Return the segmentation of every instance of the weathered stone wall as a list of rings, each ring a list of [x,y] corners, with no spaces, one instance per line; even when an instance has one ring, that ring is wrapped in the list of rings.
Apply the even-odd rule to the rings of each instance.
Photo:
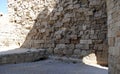
[[[21,25],[14,24],[10,22],[9,23],[9,18],[7,14],[1,14],[0,12],[0,51],[5,50],[4,48],[8,48],[8,47],[13,49],[14,48],[18,47],[21,45],[19,43],[23,42],[26,36],[22,31],[23,29],[25,32],[25,28],[24,30]]]
[[[107,41],[107,35],[106,37],[107,31],[107,27],[106,20],[107,22],[106,11],[106,5],[105,0],[8,0],[8,9],[11,19],[11,21],[21,25],[23,26],[23,28],[30,30],[27,36],[26,35],[26,39],[21,47],[32,48],[42,48],[47,49],[49,54],[56,54],[56,55],[72,57],[76,58],[83,58],[83,57],[88,55],[91,53],[95,53],[97,57],[98,63],[102,63],[103,64],[107,63],[107,48],[108,50]]]
[[[108,38],[109,42],[108,40],[109,44],[109,74],[120,74],[120,0],[107,0],[107,4],[108,18],[108,36],[109,40]]]
[[[40,50],[36,49],[32,50],[28,49],[22,49],[24,48],[20,49],[10,50],[8,51],[0,52],[0,65],[5,64],[14,64],[18,63],[31,62],[38,61],[43,59],[47,59],[48,57],[46,54],[46,50],[44,49],[38,49]]]

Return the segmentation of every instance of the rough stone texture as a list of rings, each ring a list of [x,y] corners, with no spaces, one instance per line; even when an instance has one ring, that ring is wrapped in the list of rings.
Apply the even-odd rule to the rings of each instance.
[[[109,49],[109,74],[120,74],[120,0],[107,0],[107,4],[108,18],[108,35]]]
[[[0,52],[3,48],[10,47],[14,47],[12,48],[16,47],[20,47],[22,43],[23,43],[26,36],[26,33],[29,33],[26,31],[29,31],[25,29],[20,25],[9,22],[9,18],[8,14],[1,14],[0,12]]]
[[[106,20],[107,22],[106,9],[106,4],[105,0],[8,0],[8,10],[11,18],[11,22],[14,22],[18,24],[22,25],[23,28],[30,30],[30,31],[26,37],[26,39],[22,45],[21,47],[30,48],[38,48],[49,49],[48,52],[48,53],[63,56],[82,58],[85,56],[86,56],[93,52],[94,53],[96,54],[98,63],[105,64],[107,63],[107,50],[108,52],[107,38],[106,33],[107,35],[107,27]],[[50,50],[51,48],[51,52]]]
[[[35,50],[34,48],[34,50],[26,49],[14,49],[16,50],[12,50],[1,52],[0,53],[0,65],[3,64],[14,64],[18,63],[29,62],[38,61],[38,60],[47,58],[46,51],[47,50],[41,49],[37,50],[39,49]]]

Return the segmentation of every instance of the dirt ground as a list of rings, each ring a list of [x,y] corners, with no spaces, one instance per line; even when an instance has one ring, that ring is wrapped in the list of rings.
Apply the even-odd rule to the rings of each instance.
[[[49,59],[47,60],[43,60],[41,61],[28,63],[14,64],[1,65],[0,68],[0,74],[108,74],[108,70],[106,68],[102,67],[100,68],[93,66],[86,65],[82,63],[70,63],[69,61],[69,63],[56,60],[53,60]]]

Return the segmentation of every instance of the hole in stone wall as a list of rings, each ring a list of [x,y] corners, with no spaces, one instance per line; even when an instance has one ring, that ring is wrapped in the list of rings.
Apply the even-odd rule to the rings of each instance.
[[[62,56],[73,57],[81,59],[86,56],[93,56],[93,58],[96,57],[96,63],[100,64],[107,64],[107,60],[108,50],[107,45],[108,47],[107,40],[107,24],[106,9],[105,5],[104,0],[101,1],[104,1],[100,4],[92,5],[86,5],[89,7],[80,7],[79,4],[80,4],[78,0],[76,0],[72,2],[66,0],[67,1],[60,1],[54,6],[53,10],[49,13],[49,4],[48,2],[48,6],[44,7],[44,10],[43,10],[39,13],[38,14],[35,22],[34,23],[32,28],[26,37],[26,39],[24,43],[23,43],[21,47],[31,48],[35,48],[39,49],[40,48],[47,49],[51,49],[52,53],[50,54],[56,54]],[[86,1],[81,4],[92,4],[92,1],[89,2],[91,3],[86,2]],[[70,6],[69,2],[72,4]],[[42,26],[47,26],[43,28]],[[92,53],[94,53],[94,57],[93,55]],[[29,20],[28,18],[27,20]],[[63,29],[64,28],[66,29]],[[92,60],[92,57],[91,58]]]

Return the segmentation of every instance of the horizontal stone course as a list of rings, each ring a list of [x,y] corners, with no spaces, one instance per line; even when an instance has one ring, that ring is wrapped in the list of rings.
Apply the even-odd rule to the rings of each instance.
[[[24,48],[20,48],[18,49],[12,50],[0,52],[0,64],[13,64],[27,62],[32,62],[42,59],[46,59],[48,57],[46,53],[46,50],[42,49],[33,49],[35,50],[31,49],[24,49],[26,48],[22,49]]]

